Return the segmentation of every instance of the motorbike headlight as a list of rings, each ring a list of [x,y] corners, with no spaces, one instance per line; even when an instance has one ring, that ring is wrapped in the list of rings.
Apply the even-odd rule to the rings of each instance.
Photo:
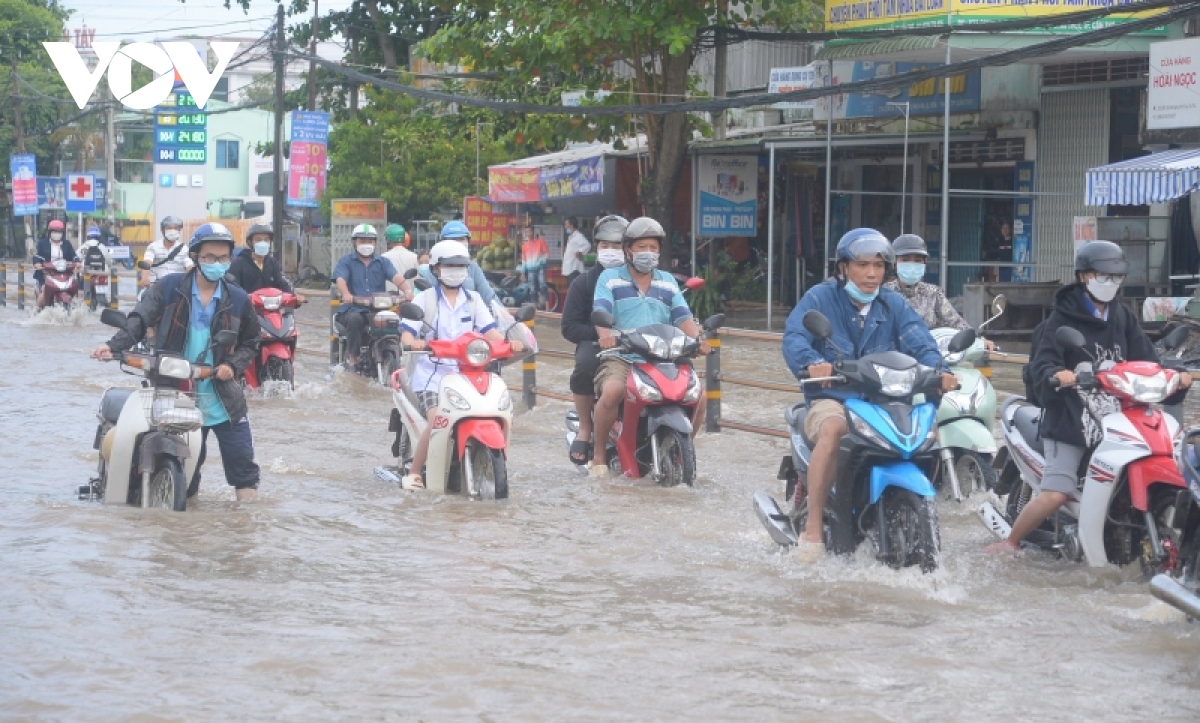
[[[192,366],[187,360],[176,357],[164,357],[159,360],[157,372],[160,375],[176,379],[190,379],[192,375]]]
[[[899,370],[873,363],[873,368],[880,380],[880,390],[882,394],[894,397],[905,397],[911,395],[914,387],[917,371],[915,366],[905,370]]]
[[[388,296],[380,295],[373,297],[373,309],[388,309],[392,307],[392,299]]]
[[[460,394],[456,391],[447,387],[444,391],[444,396],[447,402],[452,406],[460,410],[469,410],[471,407],[470,403]]]
[[[649,402],[656,402],[662,400],[662,393],[653,384],[643,380],[637,372],[631,370],[631,375],[634,381],[636,392],[642,400]]]
[[[282,302],[282,296],[276,295],[277,296],[261,297],[261,299],[264,310],[272,311],[280,309]]]
[[[698,376],[693,372],[690,376],[687,388],[683,400],[686,403],[694,403],[699,400],[701,392],[701,384]]]
[[[650,334],[642,334],[642,337],[645,342],[649,352],[652,356],[662,359],[667,359],[671,358],[671,345],[666,340],[659,336]]]
[[[670,353],[670,358],[677,358],[683,355],[685,347],[689,339],[685,334],[677,332],[672,338],[669,345]]]
[[[55,261],[53,265],[55,270],[58,272],[63,272],[67,269],[66,262],[60,259]]]
[[[487,341],[481,339],[477,339],[472,341],[467,345],[465,355],[469,363],[479,366],[486,364],[491,359],[491,348]]]
[[[852,411],[848,411],[848,415],[852,430],[862,438],[884,449],[892,449],[893,447],[888,440],[868,423],[858,415]]]
[[[504,390],[499,397],[497,408],[500,411],[507,411],[512,407],[511,396],[508,390]]]

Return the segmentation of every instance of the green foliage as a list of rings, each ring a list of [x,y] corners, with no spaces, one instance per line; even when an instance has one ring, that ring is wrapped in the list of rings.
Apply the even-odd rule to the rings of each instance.
[[[0,158],[7,158],[10,153],[17,152],[15,104],[12,99],[16,95],[20,95],[26,151],[37,155],[39,169],[50,169],[57,157],[57,148],[50,135],[66,121],[78,113],[57,73],[49,62],[40,43],[61,40],[63,24],[70,13],[53,0],[0,0]],[[17,73],[28,85],[13,81],[11,61],[15,57]],[[61,98],[64,103],[52,99]]]

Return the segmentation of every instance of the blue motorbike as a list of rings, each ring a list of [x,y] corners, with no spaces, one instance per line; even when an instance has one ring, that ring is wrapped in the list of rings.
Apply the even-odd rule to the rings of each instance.
[[[937,569],[940,543],[933,479],[936,475],[939,457],[936,403],[913,403],[915,394],[939,395],[942,374],[896,351],[871,354],[854,361],[842,361],[843,351],[834,347],[838,354],[833,376],[816,379],[800,374],[801,384],[832,382],[861,394],[863,398],[850,398],[844,403],[848,430],[837,451],[837,470],[824,513],[824,540],[831,553],[849,556],[865,538],[873,544],[877,559],[897,569],[918,564],[925,573]],[[813,445],[803,431],[809,408],[802,402],[784,411],[791,438],[791,453],[783,458],[777,478],[785,482],[785,499],[792,503],[787,513],[765,492],[754,493],[754,509],[774,541],[781,546],[795,546],[808,518],[808,471]],[[804,316],[804,327],[819,341],[833,345],[830,320],[815,309]],[[960,331],[948,344],[952,354],[969,348],[975,341],[974,329]]]

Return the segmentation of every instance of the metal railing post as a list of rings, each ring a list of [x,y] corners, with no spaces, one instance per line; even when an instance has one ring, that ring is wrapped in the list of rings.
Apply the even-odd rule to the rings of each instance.
[[[7,262],[0,262],[0,307],[3,307],[7,305]]]
[[[530,356],[522,363],[523,375],[523,399],[527,409],[531,410],[536,407],[536,354]],[[524,323],[531,331],[535,328],[536,317]]]
[[[25,307],[25,267],[23,263],[17,263],[17,308],[22,311]]]
[[[86,299],[90,287],[91,293],[87,305],[91,310],[95,310],[97,306],[96,291],[93,285],[93,277],[90,272],[85,271],[82,276],[82,289]]]
[[[336,289],[331,289],[329,334],[330,344],[330,365],[337,365],[339,362],[339,343],[337,334],[334,331],[334,319],[340,306],[340,298]]]
[[[717,332],[712,332],[707,340],[713,352],[706,357],[706,409],[705,432],[720,432],[721,402],[720,358],[721,340]]]

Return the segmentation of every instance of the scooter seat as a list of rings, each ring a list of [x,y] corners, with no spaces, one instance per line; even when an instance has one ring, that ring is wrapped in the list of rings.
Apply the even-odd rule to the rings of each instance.
[[[809,411],[808,406],[802,402],[785,409],[785,419],[790,429],[800,434],[810,449],[814,446],[811,440],[807,436],[805,432],[805,421]]]
[[[1040,419],[1042,410],[1037,407],[1027,405],[1014,409],[1013,422],[1027,444],[1034,450],[1040,454],[1044,454],[1043,440],[1039,435]]]
[[[112,424],[116,424],[123,408],[130,395],[137,391],[133,389],[111,388],[106,390],[102,398],[100,409],[100,415],[103,420]]]

